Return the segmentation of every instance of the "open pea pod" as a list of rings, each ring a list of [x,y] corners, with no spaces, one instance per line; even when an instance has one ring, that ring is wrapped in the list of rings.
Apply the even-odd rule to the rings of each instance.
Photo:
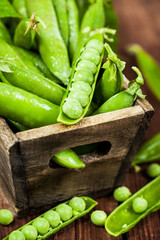
[[[75,124],[83,118],[87,112],[92,100],[95,88],[96,82],[102,62],[104,49],[103,44],[103,34],[99,32],[91,36],[85,46],[81,50],[79,57],[74,66],[71,77],[68,87],[61,104],[60,111],[57,121],[69,125]]]
[[[138,151],[132,163],[132,166],[135,166],[136,164],[140,164],[148,162],[151,162],[156,160],[160,160],[160,133],[158,133],[152,138],[148,141],[143,144]]]
[[[133,227],[143,218],[151,212],[155,210],[156,208],[156,210],[160,209],[160,176],[159,176],[141,189],[127,200],[114,210],[109,216],[106,221],[105,226],[106,231],[110,234],[116,237],[126,232],[127,232]],[[132,207],[133,200],[138,197],[142,197],[146,200],[148,204],[148,208],[142,213],[135,213]]]
[[[36,239],[39,240],[45,239],[49,237],[57,232],[61,229],[68,225],[77,219],[83,216],[91,211],[97,204],[97,202],[90,198],[85,196],[81,197],[79,198],[81,198],[85,201],[86,207],[84,211],[82,212],[76,212],[76,215],[73,215],[69,220],[62,222],[62,220],[58,226],[54,228],[50,227],[48,231],[45,235],[38,235]],[[31,225],[32,225],[33,221],[34,221],[39,218],[44,216],[45,213],[30,222],[26,224],[17,230],[20,231],[26,226]],[[9,236],[8,236],[3,239],[4,240],[8,240],[9,238]],[[55,207],[50,210],[56,210],[57,207]],[[67,201],[64,203],[68,205],[69,201]]]

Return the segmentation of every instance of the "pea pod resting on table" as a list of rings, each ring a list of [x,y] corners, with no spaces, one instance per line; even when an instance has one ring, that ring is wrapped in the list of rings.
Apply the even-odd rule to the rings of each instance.
[[[158,133],[152,138],[141,146],[136,155],[134,158],[133,163],[132,161],[132,166],[135,166],[137,164],[142,164],[147,162],[151,162],[156,160],[160,160],[160,133]]]
[[[12,48],[18,56],[24,63],[28,69],[32,70],[43,75],[51,80],[56,83],[61,83],[61,81],[56,78],[50,71],[43,61],[41,57],[41,56],[34,52],[30,51],[28,51],[25,49],[15,46],[11,45]]]
[[[88,197],[75,197],[70,200],[59,205],[51,209],[40,216],[34,219],[30,222],[21,227],[17,230],[12,232],[9,236],[6,237],[2,240],[12,240],[17,238],[12,238],[19,235],[21,235],[23,238],[20,239],[25,239],[26,229],[28,230],[30,229],[34,230],[36,234],[35,235],[34,240],[40,240],[45,239],[54,234],[77,219],[78,219],[83,216],[90,212],[97,204],[97,202],[92,199]],[[31,235],[29,233],[27,238],[31,239]],[[44,224],[40,227],[41,223],[43,223]],[[45,224],[45,229],[44,227]]]
[[[73,69],[69,85],[68,84],[67,90],[62,101],[60,109],[60,113],[58,117],[57,121],[69,125],[74,124],[81,120],[86,114],[91,103],[97,79],[102,62],[104,49],[103,44],[103,33],[96,33],[92,36],[91,36],[87,43],[82,50],[79,56],[79,59],[77,60]]]
[[[52,0],[56,13],[59,27],[61,34],[66,45],[67,46],[68,46],[69,34],[69,24],[67,10],[68,10],[67,7],[67,1],[65,0]]]
[[[95,111],[92,115],[94,115],[108,112],[116,110],[121,109],[127,108],[133,106],[134,103],[138,95],[141,99],[142,98],[146,97],[142,94],[140,87],[144,82],[143,78],[138,68],[134,67],[131,68],[137,73],[138,77],[134,80],[129,83],[129,87],[125,90],[119,93],[118,93],[110,98]]]
[[[58,24],[55,11],[52,2],[52,0],[45,0],[47,1],[41,0],[26,0],[27,10],[30,17],[34,12],[36,17],[37,15],[43,22],[46,27],[46,28],[41,24],[40,23],[38,27],[39,35],[37,35],[38,39],[38,46],[40,54],[43,60],[53,74],[58,78],[66,85],[69,83],[69,79],[71,72],[69,58],[67,49],[59,30]]]
[[[117,56],[112,50],[109,45],[109,44],[105,43],[105,48],[108,54],[107,55],[107,61],[103,64],[102,68],[106,69],[105,70],[103,74],[101,79],[98,82],[95,90],[94,99],[97,105],[100,105],[106,101],[111,97],[117,93],[122,89],[123,83],[123,76],[122,72],[125,67],[125,62],[119,60]]]
[[[8,30],[5,26],[1,20],[0,23],[0,39],[1,39],[5,40],[8,44],[12,44],[12,40],[10,34]]]
[[[27,69],[18,67],[13,65],[11,65],[15,63],[13,61],[9,61],[8,63],[9,69],[10,67],[11,72],[5,72],[2,68],[1,78],[3,82],[8,83],[16,87],[18,87],[34,94],[51,102],[57,105],[60,105],[65,92],[65,89],[60,86],[52,81],[46,78],[39,74]]]
[[[146,81],[153,93],[159,101],[160,99],[160,67],[156,61],[146,52],[138,45],[131,45],[129,48],[129,52],[132,53],[136,54],[136,58],[139,66],[144,76]]]
[[[160,176],[159,176],[141,189],[118,207],[109,215],[106,221],[105,226],[106,231],[110,234],[116,237],[126,232],[127,232],[133,227],[143,218],[156,209],[156,210],[160,209],[160,189],[159,191],[160,185]],[[133,210],[134,204],[133,206],[133,201],[138,198],[144,198],[147,202],[147,209],[141,213],[137,213]]]

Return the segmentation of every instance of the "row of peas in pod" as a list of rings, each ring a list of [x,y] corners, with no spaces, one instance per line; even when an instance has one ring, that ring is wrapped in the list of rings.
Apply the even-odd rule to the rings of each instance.
[[[20,228],[17,230],[13,231],[10,235],[3,239],[6,240],[36,240],[45,239],[47,238],[72,222],[77,219],[91,211],[91,209],[95,207],[98,203],[92,199],[88,197],[73,197],[72,199],[64,203],[60,204],[52,209],[46,212]]]

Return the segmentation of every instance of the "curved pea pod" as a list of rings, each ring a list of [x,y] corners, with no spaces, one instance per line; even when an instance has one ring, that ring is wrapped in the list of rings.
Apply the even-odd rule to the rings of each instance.
[[[24,19],[22,20],[21,20],[17,27],[16,27],[13,41],[16,46],[19,46],[25,48],[29,50],[34,44],[34,42],[36,34],[34,26],[36,26],[33,19],[33,23],[31,22],[32,20],[28,19]],[[30,25],[31,23],[31,27],[29,27]]]
[[[57,121],[68,125],[75,124],[83,118],[87,112],[91,103],[97,79],[101,65],[104,50],[103,47],[103,35],[99,33],[91,37],[80,54],[79,59],[74,66],[70,82],[61,104],[60,111]],[[95,54],[93,60],[96,55],[100,59],[97,65],[90,61],[90,53],[88,53],[88,49],[92,48],[95,50]]]
[[[0,116],[1,116],[19,123],[29,128],[34,128],[43,126],[53,124],[57,122],[57,117],[59,113],[59,106],[55,105],[52,103],[35,95],[18,88],[12,86],[4,83],[0,83]]]
[[[101,79],[98,81],[95,92],[94,97],[95,102],[99,105],[103,103],[111,97],[116,94],[122,89],[123,83],[123,76],[122,72],[125,66],[125,62],[119,60],[117,56],[112,50],[109,45],[109,44],[105,43],[105,48],[108,54],[107,58],[107,62],[105,63],[104,64],[102,68],[106,69],[105,70],[103,74]]]
[[[64,150],[63,150],[55,154],[51,159],[51,161],[63,167],[68,168],[84,168],[85,166],[85,165],[79,158],[75,152],[70,149],[66,149]]]
[[[42,236],[43,235],[37,235],[39,236],[35,239],[39,240],[46,239],[60,230],[73,222],[81,217],[82,217],[91,211],[97,204],[98,203],[91,198],[84,196],[83,197],[79,197],[84,200],[86,207],[84,211],[80,212],[76,212],[77,214],[72,216],[69,220],[62,222],[64,221],[60,221],[60,224],[56,227],[52,228],[51,225],[47,233]],[[24,225],[17,230],[20,231],[26,226],[31,225],[32,225],[33,221],[34,221],[39,218],[44,218],[42,217],[46,214],[45,213],[40,216],[34,219],[30,222]],[[51,209],[50,210],[56,211],[56,209],[59,205]],[[68,205],[66,206],[69,206],[69,201],[67,201],[63,203]],[[9,236],[8,236],[3,239],[4,240],[8,240],[9,238]],[[74,211],[73,208],[72,210]]]
[[[67,46],[68,46],[69,34],[69,24],[67,10],[68,10],[67,8],[67,4],[66,0],[52,0],[56,13],[59,27],[61,34],[66,45]]]
[[[78,42],[79,32],[79,23],[78,18],[79,20],[79,14],[77,6],[75,0],[67,0],[68,17],[69,27],[69,41],[68,46],[70,58],[71,63],[72,62],[74,54],[76,50]]]
[[[152,181],[141,189],[118,207],[109,215],[105,223],[105,228],[108,233],[116,237],[128,231],[137,224],[140,220],[146,216],[151,212],[156,209],[160,209],[160,177],[157,177],[156,179]],[[147,209],[142,213],[138,213],[134,212],[133,207],[132,209],[133,200],[138,197],[142,197],[147,201],[148,205]]]
[[[136,155],[134,158],[133,163],[132,161],[132,166],[135,166],[137,164],[141,164],[154,161],[156,160],[160,160],[160,133],[158,133],[152,138],[141,146]]]
[[[34,12],[35,12],[35,16],[38,16],[43,22],[46,27],[45,27],[41,24],[39,24],[38,29],[39,33],[38,38],[38,45],[40,54],[43,60],[53,74],[58,78],[66,85],[69,83],[69,79],[71,72],[69,59],[68,54],[68,52],[65,44],[60,33],[57,21],[56,15],[52,2],[52,0],[45,0],[47,1],[41,0],[26,0],[27,5],[27,9],[30,16]]]
[[[134,103],[138,95],[141,99],[142,98],[146,97],[142,94],[140,87],[143,83],[143,78],[140,72],[137,67],[132,67],[132,68],[138,75],[138,77],[134,80],[129,83],[129,85],[128,89],[125,90],[119,93],[118,93],[110,98],[95,111],[92,115],[94,115],[112,111],[116,110],[121,109],[127,108],[133,106]]]
[[[34,94],[51,102],[57,105],[60,105],[63,97],[66,90],[64,88],[50,80],[44,77],[39,74],[27,69],[18,67],[10,64],[8,64],[11,71],[12,72],[6,72],[2,70],[3,74],[3,75],[7,81],[8,82],[12,85],[19,88],[23,89]],[[3,77],[2,81],[6,82]]]
[[[8,30],[5,26],[1,20],[0,22],[0,39],[2,39],[8,43],[9,44],[13,43],[12,42],[12,40],[10,34]]]
[[[54,76],[50,71],[43,61],[41,57],[41,56],[34,52],[30,51],[27,50],[16,46],[11,46],[12,48],[27,67],[29,69],[38,73],[43,74],[43,75],[51,80],[56,83],[61,83],[61,81]]]
[[[28,128],[21,124],[12,120],[6,120],[15,128],[17,129],[15,130],[19,129],[17,130],[23,131],[28,130]]]
[[[13,0],[12,3],[12,5],[15,9],[20,15],[21,16],[24,18],[27,18],[28,16],[26,8],[26,5],[25,0]]]
[[[160,67],[154,59],[138,45],[133,45],[129,47],[129,51],[130,53],[134,53],[136,56],[137,61],[140,68],[143,74],[148,85],[158,100],[160,100]]]
[[[73,58],[72,66],[74,66],[74,65],[78,58],[81,50],[88,40],[90,36],[90,32],[95,30],[99,28],[103,28],[105,25],[105,17],[104,13],[103,0],[96,0],[96,2],[90,5],[88,9],[86,11],[83,17],[82,22],[80,28],[80,32],[77,47],[76,51]]]

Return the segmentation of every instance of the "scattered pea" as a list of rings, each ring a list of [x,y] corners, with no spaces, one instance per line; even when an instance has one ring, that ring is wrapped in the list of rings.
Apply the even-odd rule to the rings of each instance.
[[[118,187],[117,190],[116,188],[113,194],[114,197],[116,201],[121,202],[125,201],[126,200],[131,196],[131,192],[130,191],[127,187],[123,186],[122,187]]]
[[[78,100],[78,101],[81,105],[83,107],[87,106],[87,103],[88,105],[90,98],[89,100],[89,96],[85,93],[87,92],[80,90],[76,91],[71,91],[68,96],[68,99],[71,99],[69,98],[73,99]]]
[[[88,96],[89,95],[90,95],[92,91],[91,86],[86,82],[80,81],[76,81],[78,82],[74,82],[72,85],[72,90],[82,90],[86,92]]]
[[[62,108],[65,115],[69,117],[70,118],[75,119],[79,118],[82,114],[83,110],[81,105],[77,100],[73,99],[67,99]]]
[[[86,49],[91,48],[96,50],[100,53],[98,54],[102,54],[104,46],[102,42],[98,40],[94,39],[90,41],[89,41],[86,46]]]
[[[99,64],[100,60],[100,55],[98,51],[94,49],[89,48],[85,50],[81,55],[80,59],[83,60],[87,60],[97,65]]]
[[[74,80],[77,81],[82,81],[86,82],[90,85],[92,85],[93,81],[94,80],[93,75],[90,71],[84,70],[79,70],[75,73],[74,78]]]
[[[95,63],[93,63],[87,60],[81,60],[78,64],[77,66],[77,70],[88,70],[89,69],[94,75],[97,71],[97,65],[96,67]]]
[[[55,212],[57,211],[49,210],[51,211],[46,212],[43,216],[49,223],[51,226],[52,227],[54,228],[58,226],[61,222],[59,213]]]
[[[66,221],[70,219],[72,216],[72,209],[69,205],[65,204],[61,204],[56,207],[56,212],[58,212],[62,221]]]
[[[92,211],[91,218],[92,223],[96,225],[97,226],[104,226],[105,222],[107,218],[107,216],[105,212],[100,210],[97,210],[93,212]]]
[[[26,239],[22,232],[21,232],[17,230],[13,231],[9,236],[9,240],[26,240]]]
[[[86,209],[86,205],[85,201],[81,198],[77,197],[72,198],[69,202],[69,206],[74,210],[78,212],[82,212]]]
[[[26,239],[27,240],[36,240],[38,235],[37,229],[33,226],[31,225],[26,225],[28,226],[24,226],[21,231],[25,237]]]
[[[38,218],[33,221],[33,225],[37,230],[39,234],[43,235],[47,233],[49,229],[50,226],[48,221],[45,219],[41,217],[39,218]]]
[[[141,213],[145,211],[147,209],[148,205],[147,201],[143,198],[141,197],[137,197],[139,198],[135,198],[133,201],[133,205],[132,203],[133,210],[137,213]]]
[[[154,178],[160,175],[160,165],[156,163],[154,163],[150,165],[147,169],[147,175],[152,178]]]
[[[5,209],[1,209],[0,212],[0,224],[4,225],[8,225],[12,222],[14,217],[12,212],[9,210]]]

